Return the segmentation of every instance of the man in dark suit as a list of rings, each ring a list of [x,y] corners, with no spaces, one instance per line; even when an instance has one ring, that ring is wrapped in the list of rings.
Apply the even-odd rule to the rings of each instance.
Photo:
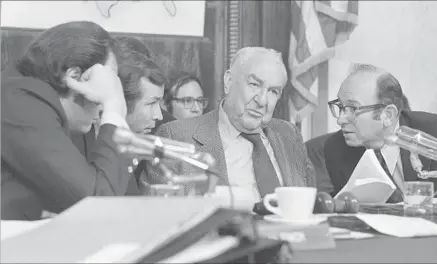
[[[251,193],[254,201],[259,201],[265,194],[274,192],[275,187],[282,186],[315,186],[314,173],[313,167],[307,156],[306,150],[299,130],[292,124],[286,121],[272,118],[273,111],[287,81],[287,73],[280,53],[273,50],[259,47],[247,47],[240,50],[232,61],[230,68],[225,74],[225,98],[218,108],[202,116],[194,118],[177,120],[160,126],[157,131],[157,135],[176,140],[194,144],[198,151],[209,153],[216,159],[220,179],[219,184],[237,186]],[[160,176],[151,174],[149,180],[152,184],[163,180]],[[193,173],[189,168],[184,168],[184,174]]]
[[[386,145],[384,141],[385,136],[392,134],[399,126],[406,126],[423,131],[437,137],[437,115],[429,113],[408,111],[408,101],[403,94],[400,84],[393,75],[381,69],[371,65],[358,65],[342,84],[337,99],[329,102],[330,109],[342,129],[327,139],[325,146],[326,167],[329,173],[334,189],[334,194],[338,193],[346,184],[351,176],[353,171],[360,160],[366,149],[373,149],[378,160],[383,168],[397,187],[397,190],[387,202],[398,202],[401,198],[398,192],[403,190],[404,181],[422,181],[412,167],[409,151]],[[423,170],[432,171],[437,170],[437,162],[420,156],[423,166]],[[437,179],[428,179],[436,184]],[[360,141],[363,147],[357,146]]]
[[[87,196],[123,195],[126,191],[134,167],[136,162],[119,156],[116,143],[112,139],[117,127],[127,127],[125,119],[127,109],[123,94],[123,89],[117,74],[118,65],[114,53],[114,41],[104,29],[92,22],[68,22],[49,29],[33,40],[16,66],[2,73],[2,118],[1,153],[2,157],[1,200],[1,218],[9,220],[40,220],[43,211],[57,213],[61,212]],[[73,144],[70,138],[70,132],[87,133],[103,108],[100,132],[92,149],[88,162]]]
[[[160,124],[175,120],[168,112],[156,107],[162,98],[161,89],[163,85],[167,82],[163,72],[151,58],[153,58],[151,51],[140,41],[136,38],[122,36],[124,37],[116,37],[117,43],[117,60],[120,65],[118,73],[123,85],[124,94],[128,108],[127,119],[127,123],[135,133],[146,134],[153,133]],[[89,133],[72,135],[73,142],[84,155],[89,156],[89,150],[94,143],[96,136],[96,132],[95,128],[99,124],[95,124]],[[145,171],[146,162],[141,160],[134,172],[135,177],[131,180],[126,195],[137,195],[142,193],[142,187],[139,181],[140,176]]]
[[[309,159],[310,159],[315,169],[315,173],[316,185],[318,191],[325,192],[330,194],[334,191],[329,174],[326,168],[325,161],[324,147],[326,140],[334,133],[329,133],[311,139],[305,142]]]

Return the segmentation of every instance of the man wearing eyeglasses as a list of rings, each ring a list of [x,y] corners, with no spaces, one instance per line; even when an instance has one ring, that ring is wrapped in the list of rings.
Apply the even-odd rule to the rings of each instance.
[[[224,84],[225,98],[216,109],[199,117],[174,121],[160,126],[157,131],[157,135],[194,144],[197,150],[212,154],[216,160],[220,178],[219,185],[225,185],[229,184],[239,190],[235,197],[238,203],[244,199],[250,208],[268,193],[272,193],[277,186],[315,186],[314,169],[309,159],[299,130],[292,123],[282,120],[272,118],[273,112],[287,82],[287,72],[280,53],[274,50],[261,47],[247,47],[238,51],[224,77]],[[190,174],[190,170],[183,173]]]
[[[371,65],[358,64],[341,85],[338,95],[338,99],[328,102],[332,115],[336,118],[341,130],[332,135],[325,143],[325,161],[334,189],[334,195],[340,191],[346,184],[351,176],[356,166],[367,149],[373,149],[381,166],[391,179],[397,188],[393,195],[386,202],[398,202],[403,200],[401,192],[405,181],[415,181],[420,180],[412,167],[409,151],[393,146],[385,146],[384,137],[392,133],[400,126],[405,125],[415,129],[418,129],[437,137],[437,115],[429,113],[410,111],[408,102],[397,79],[392,75],[384,70]],[[437,162],[431,161],[425,158],[421,158],[425,171],[437,170]]]
[[[168,88],[165,92],[164,97],[165,108],[177,119],[188,118],[196,117],[202,115],[204,111],[208,104],[208,99],[204,97],[204,94],[201,82],[197,77],[187,74],[183,73],[174,78]]]

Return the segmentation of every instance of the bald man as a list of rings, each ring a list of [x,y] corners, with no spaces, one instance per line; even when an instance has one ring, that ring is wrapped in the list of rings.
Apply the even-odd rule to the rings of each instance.
[[[407,100],[397,79],[391,74],[385,70],[369,64],[357,64],[354,69],[342,83],[336,99],[328,102],[331,112],[341,129],[326,140],[324,149],[326,167],[329,173],[334,189],[334,195],[338,193],[346,184],[352,175],[355,168],[366,150],[373,150],[383,170],[387,173],[399,190],[403,192],[405,181],[422,181],[414,170],[411,163],[409,151],[395,146],[389,146],[385,144],[384,137],[391,134],[400,126],[406,126],[423,131],[433,136],[437,136],[437,115],[431,113],[411,111]],[[437,162],[420,156],[424,171],[437,171]],[[386,201],[393,203],[401,201],[403,196],[397,191]],[[437,179],[427,179],[437,185]]]
[[[299,131],[294,125],[286,121],[272,118],[273,112],[287,82],[287,72],[280,53],[274,50],[260,47],[247,47],[238,51],[224,77],[224,84],[225,98],[216,109],[202,116],[194,118],[178,120],[159,126],[156,135],[194,144],[199,151],[210,153],[216,158],[219,175],[219,185],[230,184],[246,191],[254,202],[259,202],[267,193],[273,193],[275,188],[281,186],[315,186],[314,169],[307,155],[306,149]],[[155,178],[148,179],[152,183],[160,182],[161,178],[155,174]],[[189,174],[193,172],[186,169],[185,174]]]

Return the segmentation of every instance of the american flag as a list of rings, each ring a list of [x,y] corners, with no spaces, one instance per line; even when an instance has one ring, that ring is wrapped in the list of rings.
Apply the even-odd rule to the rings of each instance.
[[[289,97],[290,112],[292,121],[299,122],[311,113],[317,105],[318,101],[318,65],[323,62],[333,58],[335,54],[335,46],[343,43],[348,40],[350,35],[358,22],[358,1],[319,1],[291,1],[291,28],[289,58],[289,65],[291,73],[290,80],[293,87]]]

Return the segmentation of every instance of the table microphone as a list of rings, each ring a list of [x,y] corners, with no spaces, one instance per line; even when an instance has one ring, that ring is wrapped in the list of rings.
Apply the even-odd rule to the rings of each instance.
[[[430,135],[422,131],[405,126],[401,126],[396,130],[394,134],[390,135],[385,138],[385,142],[390,145],[396,145],[401,148],[403,148],[415,154],[421,155],[428,158],[432,160],[437,160],[437,138]]]
[[[219,173],[216,168],[212,167],[208,164],[192,157],[196,152],[195,145],[152,135],[137,135],[129,130],[121,128],[116,129],[113,139],[118,144],[121,151],[137,155],[144,159],[153,161],[155,164],[159,163],[161,159],[165,158],[180,161],[191,165],[205,172],[205,174],[211,174],[217,177]],[[199,175],[185,176],[175,176],[171,177],[171,181],[175,184],[183,184],[187,182],[198,181],[206,181],[209,175]],[[234,195],[228,179],[226,178],[224,183],[228,186],[231,202],[231,208],[234,208]],[[168,175],[172,175],[169,169],[166,169],[165,166],[161,166],[161,170]]]

